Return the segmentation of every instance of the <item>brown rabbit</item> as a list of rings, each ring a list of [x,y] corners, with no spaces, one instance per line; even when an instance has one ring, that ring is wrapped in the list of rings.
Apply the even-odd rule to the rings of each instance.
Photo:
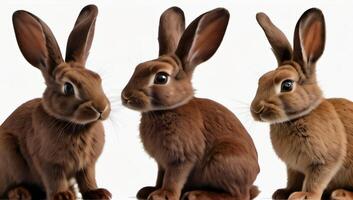
[[[0,196],[12,199],[34,199],[29,186],[35,186],[41,188],[46,193],[47,199],[53,199],[68,200],[75,199],[75,195],[70,187],[69,180],[75,178],[83,198],[92,199],[109,199],[112,195],[106,190],[97,188],[95,177],[95,164],[102,151],[104,143],[104,130],[101,121],[107,118],[110,112],[110,104],[103,91],[99,75],[85,68],[85,64],[93,38],[97,11],[96,5],[89,5],[82,10],[68,39],[65,62],[63,59],[57,43],[49,27],[37,17],[25,11],[16,11],[13,15],[13,22],[18,45],[23,55],[30,64],[41,70],[47,86],[42,98],[34,99],[22,105],[13,112],[0,127]]]
[[[313,8],[306,11],[299,20],[296,26],[294,34],[294,51],[284,35],[270,20],[264,13],[257,13],[257,20],[264,31],[272,47],[278,62],[278,68],[265,74],[260,78],[257,93],[251,105],[251,111],[254,118],[259,121],[265,121],[270,123],[270,133],[273,146],[278,156],[286,163],[288,175],[287,187],[276,191],[273,195],[273,199],[320,199],[324,191],[334,199],[353,199],[353,142],[353,103],[345,99],[325,99],[317,83],[316,76],[316,63],[324,51],[325,41],[325,21],[322,13],[319,9]]]
[[[122,101],[125,106],[142,112],[140,128],[140,134],[145,150],[156,160],[159,169],[156,186],[142,188],[137,195],[137,199],[161,200],[177,200],[181,197],[185,199],[216,200],[251,199],[257,196],[258,190],[253,184],[259,171],[256,149],[250,136],[235,115],[223,106],[211,100],[194,97],[194,91],[191,83],[193,71],[197,65],[209,59],[217,51],[225,33],[229,18],[229,14],[226,9],[218,8],[203,14],[197,18],[185,29],[184,13],[180,8],[173,7],[168,9],[161,15],[159,30],[159,58],[138,65],[132,77],[122,93]]]

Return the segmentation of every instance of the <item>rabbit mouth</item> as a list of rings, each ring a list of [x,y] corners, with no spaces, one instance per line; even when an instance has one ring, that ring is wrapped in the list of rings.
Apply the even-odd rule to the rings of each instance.
[[[272,118],[270,119],[271,118],[262,117],[260,115],[260,121],[269,123],[270,124],[276,124],[285,122],[291,120],[287,117],[276,118]]]
[[[290,120],[287,115],[279,110],[271,109],[266,112],[259,114],[259,118],[261,122],[266,122],[271,124],[282,123],[287,121]]]
[[[257,121],[263,122],[267,122],[271,124],[280,123],[284,122],[289,120],[288,116],[286,115],[280,107],[274,104],[267,103],[263,103],[258,109],[251,108],[251,113],[254,119]]]
[[[106,105],[104,109],[101,111],[100,111],[96,108],[93,106],[91,106],[91,109],[97,113],[96,121],[100,120],[102,121],[108,118],[110,111],[110,106],[108,105]]]
[[[191,94],[189,97],[181,99],[180,101],[175,101],[175,99],[172,101],[167,101],[164,99],[152,94],[148,94],[145,92],[141,92],[133,94],[127,94],[123,92],[122,97],[121,95],[122,103],[125,107],[138,111],[143,112],[144,112],[160,110],[168,110],[173,109],[187,103],[189,101],[194,97]]]
[[[148,108],[148,103],[145,101],[139,98],[131,97],[129,98],[122,98],[122,103],[124,106],[133,110],[140,111],[146,111]]]
[[[130,109],[137,111],[142,111],[146,110],[144,107],[138,104],[134,104],[129,101],[127,101],[127,102],[123,104],[125,106]]]

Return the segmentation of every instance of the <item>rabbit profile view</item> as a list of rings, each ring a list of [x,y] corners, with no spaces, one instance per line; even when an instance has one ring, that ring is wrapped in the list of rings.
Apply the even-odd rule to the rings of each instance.
[[[107,190],[97,188],[95,177],[95,164],[102,151],[104,143],[104,129],[101,121],[107,118],[110,112],[110,104],[103,91],[99,75],[85,68],[86,61],[92,42],[97,12],[96,6],[90,4],[82,10],[68,39],[65,60],[63,60],[59,47],[50,29],[42,20],[27,11],[16,11],[13,15],[13,23],[18,44],[23,55],[29,63],[41,71],[46,83],[46,88],[42,98],[33,99],[18,107],[5,121],[0,128],[0,197],[12,199],[52,199],[69,200],[76,199],[70,179],[75,179],[79,189],[84,199],[108,199],[112,196]],[[31,188],[38,188],[35,193]],[[35,196],[39,193],[46,196]]]
[[[257,92],[251,106],[251,113],[256,120],[270,123],[270,136],[275,151],[279,157],[286,164],[288,179],[286,188],[277,190],[273,195],[273,199],[314,199],[327,198],[330,194],[332,199],[353,199],[353,102],[341,98],[325,99],[317,83],[316,74],[316,63],[324,51],[325,41],[325,21],[322,13],[319,9],[313,8],[306,11],[300,18],[295,27],[293,49],[285,36],[270,20],[264,13],[257,13],[257,19],[271,45],[278,62],[278,68],[265,74],[260,78]]]
[[[252,199],[258,195],[257,187],[253,185],[259,171],[256,149],[250,136],[235,115],[223,106],[211,100],[194,97],[194,92],[191,81],[193,72],[196,66],[209,59],[216,51],[221,43],[228,24],[229,14],[226,9],[218,8],[205,13],[196,18],[185,30],[185,23],[183,11],[179,8],[173,7],[168,9],[161,15],[159,27],[159,58],[139,64],[127,85],[122,92],[122,102],[126,107],[142,112],[140,128],[140,135],[145,149],[149,155],[155,159],[158,165],[158,175],[155,187],[143,187],[137,194],[138,199],[160,200],[197,199],[229,200],[234,199]]]

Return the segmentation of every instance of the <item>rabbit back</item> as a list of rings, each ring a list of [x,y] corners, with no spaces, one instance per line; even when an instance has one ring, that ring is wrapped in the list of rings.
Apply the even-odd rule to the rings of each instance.
[[[332,98],[327,100],[335,107],[335,109],[339,116],[342,123],[343,123],[345,129],[346,141],[347,139],[346,146],[346,155],[343,164],[337,174],[334,178],[331,183],[328,187],[328,190],[337,188],[337,186],[342,185],[348,185],[353,186],[353,182],[351,177],[353,177],[353,168],[352,170],[353,162],[353,122],[352,124],[353,118],[353,102],[350,101],[346,99],[340,98]]]
[[[0,128],[0,160],[1,158],[0,167],[0,197],[4,196],[8,186],[14,182],[21,183],[26,182],[38,185],[41,185],[41,181],[39,176],[34,172],[33,165],[30,164],[31,160],[28,149],[26,138],[33,136],[32,117],[33,110],[40,104],[41,99],[34,99],[30,101],[25,103],[16,109],[3,123]]]

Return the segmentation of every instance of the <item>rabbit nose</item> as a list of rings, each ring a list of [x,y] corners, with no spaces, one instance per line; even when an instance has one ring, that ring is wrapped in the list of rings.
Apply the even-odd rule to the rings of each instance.
[[[98,111],[97,109],[98,113],[102,114],[108,110],[109,109],[109,105],[108,104],[106,105],[105,106],[103,109],[98,109]]]
[[[107,113],[109,109],[109,105],[107,103],[104,108],[100,107],[99,109],[99,107],[95,107],[94,109],[99,115],[99,119],[101,119],[108,115],[109,113],[107,115]]]
[[[98,111],[99,115],[99,119],[102,119],[102,115],[104,111]]]
[[[91,103],[93,104],[91,105],[93,110],[94,110],[98,113],[102,114],[109,109],[110,105],[108,100],[103,99],[103,97],[102,97],[97,100]]]

